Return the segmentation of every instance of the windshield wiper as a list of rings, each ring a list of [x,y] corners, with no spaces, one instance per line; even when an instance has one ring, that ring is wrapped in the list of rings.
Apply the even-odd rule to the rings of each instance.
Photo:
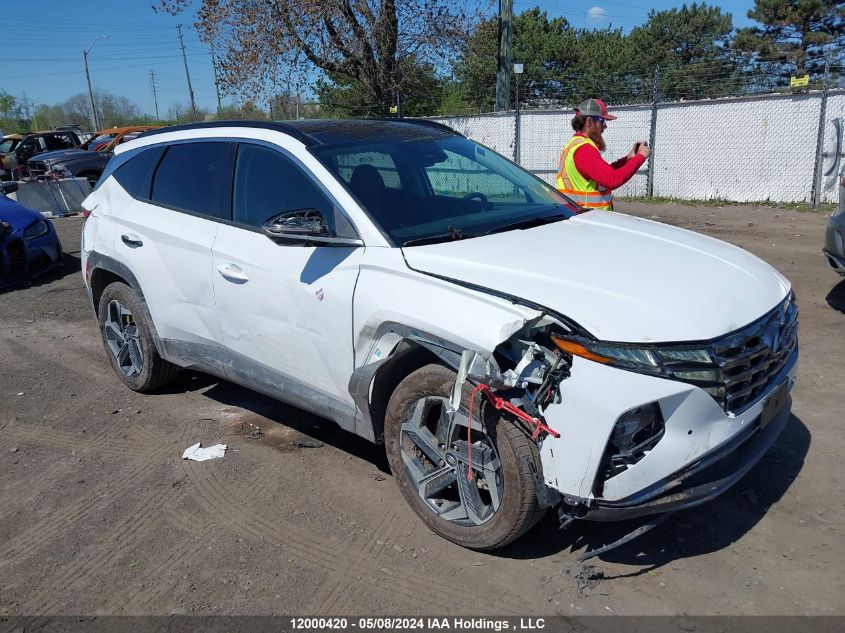
[[[431,244],[477,237],[477,235],[464,233],[461,228],[450,226],[446,233],[437,234],[425,237],[410,239],[403,243],[401,247],[416,245]]]
[[[486,232],[486,234],[492,234],[511,230],[532,228],[538,226],[563,220],[568,218],[569,216],[562,214],[555,214],[555,215],[531,218],[496,227]]]

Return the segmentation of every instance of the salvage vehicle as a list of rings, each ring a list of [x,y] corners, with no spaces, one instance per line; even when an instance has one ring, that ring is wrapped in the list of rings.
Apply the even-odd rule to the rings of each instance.
[[[14,171],[19,176],[27,176],[27,161],[33,156],[50,151],[71,149],[77,146],[82,142],[76,133],[70,130],[58,131],[36,132],[26,133],[14,149],[2,157],[2,168],[11,175]]]
[[[22,139],[23,135],[18,134],[4,135],[0,141],[0,180],[11,180],[11,174],[7,173],[2,167],[3,163],[3,159],[5,155],[10,153],[15,149]]]
[[[61,265],[62,257],[62,246],[52,223],[37,212],[26,208],[14,200],[8,198],[7,194],[17,192],[18,182],[2,182],[0,186],[0,288],[16,285],[43,274]]]
[[[825,244],[823,250],[828,266],[841,275],[845,276],[845,174],[843,174],[840,181],[839,191],[840,193],[838,206],[828,219],[826,227]]]
[[[556,508],[562,523],[659,516],[711,500],[741,478],[771,446],[788,422],[797,356],[797,306],[789,281],[760,259],[734,246],[689,231],[613,212],[585,211],[543,181],[489,149],[434,121],[382,120],[202,123],[158,129],[118,148],[98,186],[83,203],[82,271],[109,361],[127,388],[147,392],[167,384],[181,367],[206,371],[334,420],[341,428],[383,445],[402,496],[430,529],[457,544],[480,550],[502,547],[530,529],[549,508]]]
[[[30,178],[41,178],[47,176],[54,176],[58,178],[71,178],[78,177],[87,179],[93,189],[112,155],[114,147],[121,143],[134,139],[140,134],[158,126],[130,126],[132,127],[115,128],[99,132],[86,142],[76,148],[39,154],[28,161],[28,174]]]

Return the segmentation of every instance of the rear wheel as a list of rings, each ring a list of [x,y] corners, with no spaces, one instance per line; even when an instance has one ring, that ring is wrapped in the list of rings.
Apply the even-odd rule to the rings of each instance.
[[[176,366],[161,358],[155,346],[140,299],[130,287],[120,282],[114,282],[104,289],[99,302],[99,322],[104,345],[108,357],[119,378],[131,389],[142,392],[154,390],[172,381],[178,372]]]
[[[516,425],[504,419],[478,395],[475,399],[472,427],[467,441],[467,418],[463,413],[451,416],[448,410],[449,397],[456,377],[455,372],[443,366],[431,364],[413,372],[398,385],[389,402],[385,419],[385,441],[388,460],[402,495],[429,528],[450,541],[472,549],[495,549],[513,541],[535,524],[543,514],[536,497],[534,475],[538,458],[536,445]]]

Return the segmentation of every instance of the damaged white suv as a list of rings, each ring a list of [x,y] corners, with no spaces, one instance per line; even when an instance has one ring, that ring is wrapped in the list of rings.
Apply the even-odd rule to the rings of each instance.
[[[480,550],[501,547],[529,529],[548,508],[556,507],[563,522],[579,519],[604,521],[663,513],[705,502],[727,489],[757,462],[787,425],[797,357],[797,307],[788,281],[760,259],[734,246],[684,230],[616,213],[584,212],[545,183],[495,153],[436,123],[421,121],[218,122],[160,129],[118,147],[98,186],[84,202],[83,273],[111,363],[124,384],[138,391],[155,390],[184,366],[215,374],[334,420],[345,430],[383,444],[404,499],[433,531],[457,543]]]

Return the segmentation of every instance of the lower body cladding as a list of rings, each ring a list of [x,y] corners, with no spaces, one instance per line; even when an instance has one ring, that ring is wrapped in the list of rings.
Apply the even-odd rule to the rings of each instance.
[[[779,436],[790,416],[790,390],[793,384],[797,352],[779,377],[758,401],[739,414],[726,413],[710,395],[692,385],[617,369],[575,357],[570,378],[561,385],[562,401],[543,410],[546,423],[560,433],[560,437],[546,436],[539,446],[545,484],[561,494],[561,516],[601,521],[613,521],[686,508],[708,501],[726,490],[752,468]],[[630,451],[629,459],[614,459],[619,454],[626,455],[619,429],[624,425],[645,430],[638,451]]]

